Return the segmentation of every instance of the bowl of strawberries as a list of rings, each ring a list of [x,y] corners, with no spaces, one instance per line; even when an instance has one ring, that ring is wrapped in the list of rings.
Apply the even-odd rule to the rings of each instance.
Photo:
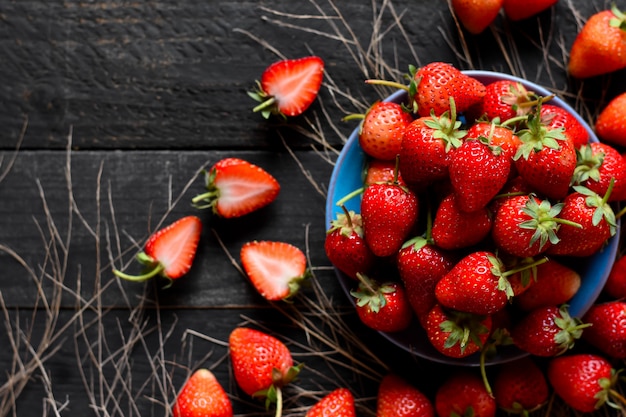
[[[616,203],[626,199],[626,163],[617,150],[599,142],[592,129],[574,109],[550,91],[534,83],[507,74],[485,71],[461,71],[448,64],[436,62],[411,70],[411,84],[399,87],[397,92],[371,106],[342,149],[331,176],[326,205],[326,254],[334,267],[340,283],[363,323],[403,349],[428,360],[449,364],[473,366],[503,363],[531,354],[548,357],[571,346],[584,326],[580,319],[598,298],[616,257],[621,223],[614,210]],[[547,345],[533,339],[530,328],[547,313],[560,315],[556,321],[568,335],[560,344],[550,335]]]

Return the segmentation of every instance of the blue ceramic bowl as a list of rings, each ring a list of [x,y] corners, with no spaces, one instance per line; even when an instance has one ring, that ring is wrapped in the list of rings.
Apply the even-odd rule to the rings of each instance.
[[[572,316],[582,317],[597,299],[607,279],[617,254],[619,240],[620,224],[618,221],[618,231],[615,237],[611,238],[608,245],[601,251],[590,257],[573,260],[568,265],[578,271],[581,276],[581,288],[569,303]],[[335,203],[344,196],[363,186],[363,174],[367,160],[358,143],[358,127],[352,133],[337,160],[330,180],[326,206],[326,224],[328,228],[333,219],[342,211]],[[411,353],[429,360],[454,365],[479,366],[478,354],[460,359],[448,357],[437,351],[429,342],[424,331],[414,319],[414,325],[405,331],[396,333],[379,332],[391,342]],[[519,82],[529,90],[543,96],[549,96],[551,92],[536,84],[507,74],[485,71],[464,71],[464,73],[477,79],[485,85],[503,79]],[[500,347],[497,355],[487,360],[487,364],[503,363],[523,357],[526,353],[512,346]],[[549,102],[565,109],[576,117],[588,131],[592,142],[598,142],[596,135],[586,122],[578,115],[574,109],[556,96]],[[335,268],[339,281],[348,298],[354,303],[354,298],[349,294],[356,282]],[[384,100],[400,103],[406,99],[406,91],[400,90]],[[348,209],[360,213],[360,199],[354,198],[345,203]]]

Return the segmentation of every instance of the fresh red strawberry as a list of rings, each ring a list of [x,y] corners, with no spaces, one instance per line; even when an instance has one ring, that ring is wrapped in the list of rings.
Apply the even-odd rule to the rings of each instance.
[[[486,92],[481,104],[481,113],[485,115],[489,121],[498,118],[500,122],[504,122],[515,117],[527,115],[532,109],[537,100],[536,94],[526,89],[521,83],[509,80],[499,80],[486,85]]]
[[[541,200],[531,194],[509,197],[500,203],[493,220],[492,237],[496,246],[507,253],[521,257],[533,257],[544,252],[552,245],[557,242],[556,231],[559,226],[557,217],[561,209],[559,205],[552,205],[549,200]]]
[[[445,309],[441,305],[436,304],[427,315],[424,326],[428,339],[434,348],[444,355],[450,357],[457,358],[461,358],[469,356],[481,350],[489,338],[492,328],[492,319],[490,315],[485,316]]]
[[[367,164],[366,173],[364,184],[366,186],[376,183],[383,183],[390,182],[397,180],[400,185],[404,186],[405,184],[399,172],[397,175],[397,179],[395,178],[396,174],[396,161],[385,161],[374,159],[370,159]]]
[[[280,190],[280,185],[274,177],[263,169],[244,160],[237,158],[226,158],[217,162],[209,171],[205,171],[205,180],[207,192],[198,195],[192,199],[192,203],[200,209],[211,208],[214,213],[223,218],[233,218],[243,216],[266,206],[275,200]]]
[[[561,356],[550,360],[547,371],[548,380],[557,395],[571,408],[583,413],[593,413],[604,405],[609,404],[622,409],[626,405],[623,398],[614,389],[617,382],[617,374],[608,361],[603,357],[595,354],[582,353]]]
[[[486,251],[475,251],[465,256],[453,267],[451,271],[441,278],[435,287],[435,293],[438,303],[445,307],[465,312],[485,315],[494,313],[505,307],[509,298],[513,296],[510,284],[504,275],[504,266],[499,258],[493,253]]]
[[[427,314],[436,304],[435,291],[436,284],[445,274],[451,270],[454,264],[452,254],[437,247],[424,237],[417,237],[406,242],[397,255],[396,263],[400,277],[404,285],[409,303],[422,324]]]
[[[416,99],[418,106],[418,114],[423,117],[429,116],[433,111],[435,116],[440,116],[446,112],[464,112],[481,101],[485,94],[485,87],[480,81],[465,74],[450,64],[442,62],[432,62],[416,70],[414,78],[417,83],[417,92]],[[451,99],[453,99],[455,110],[451,106]]]
[[[434,417],[434,408],[429,398],[423,393],[401,377],[395,374],[388,374],[382,378],[379,387],[377,397],[376,417]]]
[[[449,173],[450,181],[456,197],[456,202],[459,209],[465,212],[475,212],[484,208],[507,182],[511,168],[511,159],[498,147],[494,147],[489,144],[487,138],[473,138],[468,136],[464,142],[452,155],[449,167]]]
[[[374,264],[375,258],[365,241],[363,235],[361,215],[351,211],[348,212],[343,205],[344,213],[339,213],[336,220],[333,221],[327,232],[324,246],[326,255],[333,265],[341,271],[353,279],[357,279],[357,273],[363,273],[367,274]]]
[[[350,390],[346,388],[337,388],[325,396],[310,408],[304,417],[356,417],[355,402],[354,397]]]
[[[592,325],[584,331],[583,338],[589,343],[611,358],[622,359],[626,359],[626,302],[617,300],[593,305],[591,307],[583,317],[582,321]]]
[[[402,186],[396,181],[391,183],[375,184],[366,187],[363,193],[360,208],[364,232],[364,237],[370,249],[376,256],[384,257],[396,254],[412,230],[418,218],[419,203],[416,195],[406,187]]]
[[[232,404],[228,396],[212,372],[206,369],[199,369],[193,373],[185,383],[178,395],[172,408],[173,417],[232,417],[233,413]]]
[[[492,147],[499,147],[506,156],[511,159],[516,153],[518,148],[521,143],[518,136],[510,128],[490,122],[481,122],[479,121],[470,127],[467,132],[467,138],[486,138]]]
[[[535,15],[547,9],[556,4],[558,0],[504,0],[503,8],[506,15],[510,20],[515,21],[526,19]]]
[[[626,200],[626,161],[621,155],[618,150],[608,144],[595,142],[581,147],[577,150],[577,166],[574,173],[573,184],[581,185],[586,187],[600,195],[605,195],[609,188],[612,178],[614,183],[611,193],[608,198],[609,202]]]
[[[510,414],[517,414],[526,415],[541,408],[547,401],[549,397],[549,387],[546,377],[540,367],[529,357],[525,357],[514,361],[505,363],[501,366],[496,375],[493,384],[493,391],[494,397],[499,408]]]
[[[358,138],[362,150],[368,155],[373,158],[383,160],[395,160],[396,156],[400,153],[400,149],[403,133],[407,125],[413,121],[413,117],[404,109],[402,105],[392,102],[375,102],[367,112],[361,125]]]
[[[570,300],[579,290],[581,283],[581,277],[577,271],[562,263],[553,259],[549,259],[548,261],[535,267],[535,275],[533,284],[522,293],[514,297],[514,304],[523,311],[530,311],[538,308],[564,304]]]
[[[576,37],[570,50],[568,69],[570,75],[576,78],[587,78],[616,71],[626,67],[626,26],[624,14],[615,6],[610,10],[604,10],[594,14],[590,17]]]
[[[527,128],[518,132],[519,138],[522,142],[514,158],[516,170],[528,185],[538,194],[555,200],[559,200],[565,197],[569,191],[572,178],[577,162],[575,149],[571,140],[563,134],[563,128],[553,129],[543,124],[538,116],[532,113],[528,118]]]
[[[515,345],[522,350],[536,356],[549,357],[560,355],[573,347],[575,341],[582,336],[583,330],[587,326],[578,319],[570,316],[567,305],[559,307],[555,306],[541,307],[530,312],[519,320],[511,330],[511,336]]]
[[[454,12],[465,29],[472,34],[478,34],[484,31],[496,18],[503,4],[503,0],[483,0],[479,1],[469,0],[452,0],[451,4]]]
[[[404,288],[399,282],[391,282],[379,283],[359,273],[358,276],[360,283],[357,290],[350,293],[355,298],[357,314],[362,322],[372,329],[384,332],[398,332],[406,329],[412,321],[413,313]]]
[[[201,220],[195,216],[186,216],[155,232],[148,238],[143,251],[136,258],[145,265],[145,272],[140,275],[130,275],[118,270],[113,271],[118,278],[139,282],[144,281],[158,275],[171,280],[177,279],[184,275],[190,270],[195,257],[202,229]]]
[[[308,278],[307,261],[305,255],[299,248],[285,242],[273,241],[252,241],[244,244],[241,249],[240,256],[242,267],[253,285],[260,295],[271,301],[284,300],[296,294],[302,280]]]
[[[546,103],[541,105],[540,113],[541,123],[551,130],[563,128],[563,134],[572,141],[575,149],[588,143],[590,137],[588,132],[582,124],[571,113],[564,109],[555,105]]]
[[[282,388],[291,382],[299,374],[300,366],[294,366],[291,353],[285,344],[271,335],[255,329],[244,327],[236,327],[229,336],[229,348],[234,378],[240,388],[247,394],[254,397],[265,399],[266,407],[275,402],[277,410],[282,410]]]
[[[301,115],[316,99],[323,80],[324,68],[324,61],[319,57],[313,56],[296,59],[288,59],[275,62],[265,69],[258,84],[258,91],[248,93],[253,99],[262,102],[252,110],[260,111],[266,119],[272,114],[281,115],[285,117],[291,117]]]
[[[465,212],[459,207],[458,196],[454,194],[449,194],[440,203],[435,214],[432,229],[432,239],[435,245],[446,250],[450,250],[470,247],[482,241],[491,232],[492,222],[490,212],[484,207],[478,210],[471,212]]]
[[[488,392],[482,379],[477,373],[467,370],[462,369],[455,372],[442,383],[437,390],[435,396],[435,408],[438,417],[468,416],[479,417],[495,417],[497,409],[497,405],[494,398]]]
[[[602,110],[596,120],[595,127],[596,134],[602,142],[609,143],[616,146],[626,147],[626,91],[613,98]]]
[[[626,299],[626,256],[622,255],[616,259],[610,272],[604,287],[604,292],[614,299]]]
[[[452,152],[462,144],[462,138],[466,135],[466,131],[460,130],[461,123],[455,120],[456,116],[450,117],[447,113],[439,117],[420,117],[408,125],[403,136],[399,160],[399,170],[405,182],[418,189],[423,188],[437,181],[447,179],[449,174],[448,169]]]
[[[580,256],[589,256],[600,250],[607,240],[615,234],[617,229],[615,215],[611,207],[607,202],[608,194],[603,197],[582,186],[575,186],[575,191],[567,196],[563,201],[563,206],[558,218],[580,225],[580,228],[569,224],[562,224],[557,232],[558,242],[548,249],[547,253],[555,255]]]

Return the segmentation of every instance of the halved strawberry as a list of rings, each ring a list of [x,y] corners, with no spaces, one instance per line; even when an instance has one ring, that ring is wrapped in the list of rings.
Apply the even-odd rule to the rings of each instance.
[[[207,192],[198,195],[191,200],[194,206],[201,209],[212,208],[213,212],[223,218],[233,218],[243,216],[259,209],[269,204],[275,200],[280,190],[280,185],[273,176],[261,168],[244,160],[237,158],[226,158],[219,161],[208,171],[204,171]]]
[[[319,57],[313,56],[296,59],[289,59],[276,62],[267,67],[262,75],[261,80],[258,84],[258,91],[248,93],[252,98],[261,102],[253,111],[260,111],[266,119],[272,114],[285,116],[297,116],[303,113],[313,102],[316,98],[322,83],[324,70],[324,61]]]
[[[194,260],[202,228],[201,220],[195,216],[188,216],[182,218],[166,227],[159,230],[150,236],[145,245],[144,251],[137,255],[137,259],[147,267],[142,275],[130,275],[117,270],[113,271],[116,276],[123,279],[139,282],[149,279],[157,275],[161,275],[170,280],[179,278],[187,273],[190,269]]]
[[[300,282],[308,276],[307,263],[304,253],[298,248],[285,242],[271,241],[252,241],[243,245],[240,256],[243,268],[253,285],[262,296],[268,300],[273,301],[287,299],[298,291]]]

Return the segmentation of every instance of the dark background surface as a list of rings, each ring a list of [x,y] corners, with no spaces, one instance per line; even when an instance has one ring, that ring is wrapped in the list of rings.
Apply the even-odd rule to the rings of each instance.
[[[553,89],[591,122],[609,99],[626,90],[625,71],[581,82],[568,78],[564,63],[576,33],[589,15],[610,6],[609,1],[560,1],[554,8],[524,22],[510,22],[500,16],[492,28],[477,37],[459,31],[445,1],[195,1],[0,1],[0,290],[3,323],[0,332],[0,415],[169,415],[167,406],[190,371],[200,366],[211,367],[232,396],[237,414],[262,412],[261,405],[240,395],[230,375],[224,342],[235,325],[251,322],[285,339],[307,367],[292,393],[285,415],[303,413],[302,407],[336,386],[349,385],[357,396],[360,415],[372,415],[377,379],[390,368],[406,376],[429,394],[449,368],[431,364],[407,354],[358,323],[323,252],[325,193],[336,156],[355,124],[340,122],[345,114],[364,111],[368,104],[390,92],[363,85],[366,78],[400,79],[410,65],[444,60],[462,69],[495,70],[518,75]],[[243,218],[225,221],[190,207],[190,199],[204,189],[200,169],[228,156],[243,158],[268,170],[282,185],[275,204]],[[159,281],[139,285],[119,282],[111,273],[112,266],[134,268],[133,257],[150,232],[187,214],[198,214],[205,223],[199,251],[191,273],[164,291]],[[320,55],[326,63],[325,83],[316,102],[305,115],[285,124],[276,119],[268,121],[250,111],[254,104],[246,94],[267,65],[282,57],[294,58],[310,54]],[[271,305],[260,298],[235,266],[241,244],[253,239],[284,240],[306,250],[316,280],[293,305]],[[374,352],[369,353],[319,316],[324,312],[352,329]],[[300,328],[302,322],[330,336],[328,344]]]

